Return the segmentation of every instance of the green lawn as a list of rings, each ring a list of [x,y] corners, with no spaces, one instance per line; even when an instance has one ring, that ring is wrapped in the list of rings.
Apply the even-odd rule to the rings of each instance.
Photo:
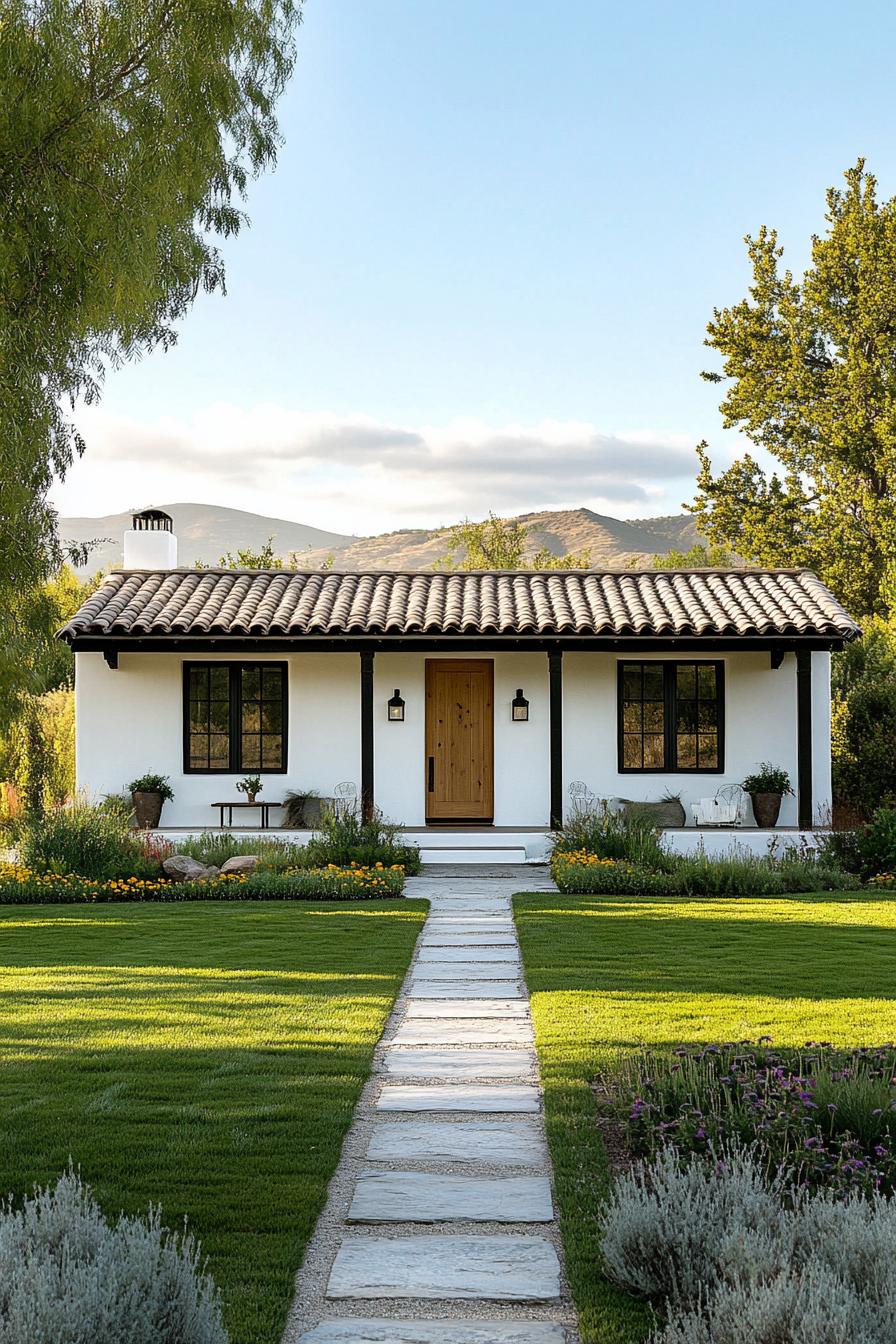
[[[740,900],[532,895],[516,896],[514,904],[528,983],[545,1092],[546,1115],[570,1279],[580,1313],[583,1344],[626,1344],[643,1339],[648,1329],[648,1312],[601,1279],[595,1215],[608,1182],[607,1163],[596,1125],[591,1079],[634,1048],[771,1036],[776,1044],[801,1044],[810,1039],[846,1045],[880,1043],[896,1040],[896,900],[850,893]]]
[[[177,1227],[187,1214],[225,1298],[225,1317],[234,1344],[277,1344],[298,1268],[380,1035],[403,977],[427,907],[418,900],[339,903],[272,903],[69,907],[7,907],[0,909],[0,1190],[21,1192],[56,1177],[72,1157],[110,1215],[162,1202],[164,1222]]]

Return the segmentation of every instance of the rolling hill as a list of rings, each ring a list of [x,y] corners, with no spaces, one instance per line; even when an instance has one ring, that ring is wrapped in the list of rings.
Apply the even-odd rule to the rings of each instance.
[[[284,557],[294,555],[302,568],[318,568],[332,555],[335,568],[349,570],[427,569],[444,556],[447,549],[447,529],[408,529],[364,537],[329,532],[304,524],[213,505],[178,503],[159,505],[172,516],[179,544],[179,562],[189,567],[198,561],[214,565],[224,553],[244,548],[260,549],[271,536],[275,551]],[[531,530],[532,549],[544,545],[555,555],[589,549],[593,568],[623,567],[637,560],[692,546],[699,538],[693,518],[686,515],[623,521],[581,508],[524,514],[519,517]],[[75,542],[96,541],[86,571],[121,565],[122,532],[130,525],[130,512],[95,517],[60,518],[60,536]]]

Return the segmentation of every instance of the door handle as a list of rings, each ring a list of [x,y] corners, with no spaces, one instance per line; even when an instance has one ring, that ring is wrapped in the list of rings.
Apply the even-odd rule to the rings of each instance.
[[[434,756],[428,756],[428,792],[433,793],[434,789],[435,763]]]

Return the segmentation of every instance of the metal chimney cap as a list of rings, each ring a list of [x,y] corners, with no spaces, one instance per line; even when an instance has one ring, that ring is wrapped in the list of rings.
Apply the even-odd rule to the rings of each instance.
[[[134,530],[153,531],[164,531],[173,532],[173,520],[170,515],[161,510],[153,508],[148,508],[132,514],[132,526]]]

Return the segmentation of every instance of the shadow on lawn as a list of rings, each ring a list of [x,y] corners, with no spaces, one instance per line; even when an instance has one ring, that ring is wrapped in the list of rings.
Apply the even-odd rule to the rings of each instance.
[[[304,1247],[310,1237],[368,1068],[378,1026],[367,1025],[366,1040],[358,1030],[352,1039],[316,1048],[300,1035],[284,1048],[191,1048],[179,1042],[167,1048],[70,1049],[66,1057],[5,1059],[0,1070],[0,1190],[22,1195],[35,1185],[54,1182],[71,1160],[93,1188],[106,1214],[113,1219],[121,1212],[145,1213],[149,1204],[161,1204],[164,1225],[177,1230],[187,1217],[225,1299],[225,1316],[235,1344],[277,1344]]]
[[[891,925],[811,920],[810,908],[844,902],[815,895],[810,898],[775,898],[774,906],[806,907],[806,917],[757,916],[758,901],[751,901],[751,914],[743,914],[743,903],[733,900],[719,912],[720,900],[660,903],[654,898],[550,898],[550,903],[526,897],[514,908],[524,946],[527,981],[532,992],[575,990],[669,994],[761,994],[767,997],[828,999],[896,997],[896,902]],[[675,908],[687,904],[687,912],[676,915]]]

